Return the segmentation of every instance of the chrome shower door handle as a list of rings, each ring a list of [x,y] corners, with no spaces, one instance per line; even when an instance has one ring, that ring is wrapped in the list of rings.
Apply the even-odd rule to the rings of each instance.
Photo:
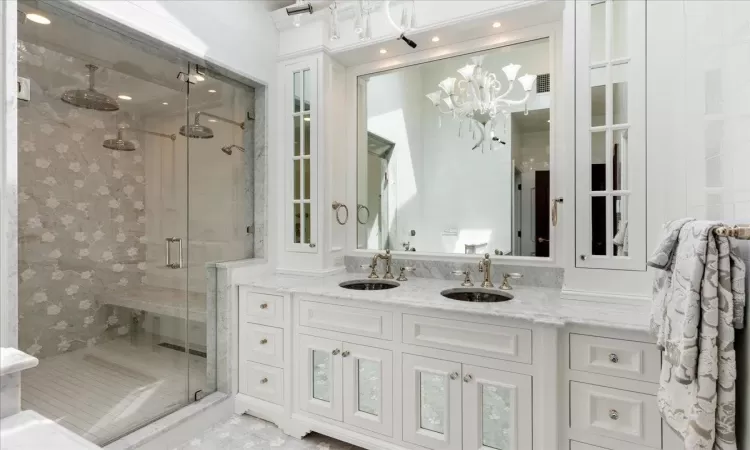
[[[176,237],[169,237],[165,239],[165,263],[166,267],[173,269],[178,269],[183,268],[183,253],[182,238]],[[179,244],[178,253],[178,262],[174,263],[171,260],[171,244],[175,242]]]

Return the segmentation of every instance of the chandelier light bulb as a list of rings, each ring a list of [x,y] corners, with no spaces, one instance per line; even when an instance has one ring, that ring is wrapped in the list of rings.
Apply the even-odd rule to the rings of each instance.
[[[454,87],[456,79],[452,77],[448,77],[439,83],[439,87],[448,95],[452,95],[454,90]]]
[[[475,72],[476,66],[473,64],[468,64],[457,70],[459,71],[457,72],[462,75],[465,80],[470,81],[473,77]]]
[[[517,74],[521,67],[520,65],[511,63],[502,68],[502,69],[506,76],[509,81],[512,82],[516,79]]]
[[[521,77],[518,80],[521,84],[524,90],[527,92],[531,91],[531,90],[536,79],[536,75],[526,74]]]
[[[426,96],[433,104],[433,106],[438,106],[440,102],[441,98],[441,91],[438,90],[428,94],[426,94]]]

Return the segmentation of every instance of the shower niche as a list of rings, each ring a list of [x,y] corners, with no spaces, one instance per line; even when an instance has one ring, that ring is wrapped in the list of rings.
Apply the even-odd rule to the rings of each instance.
[[[131,47],[126,40],[99,33],[61,15],[44,12],[52,20],[48,26],[28,22],[18,24],[18,75],[29,80],[30,101],[19,103],[18,119],[19,211],[19,348],[39,358],[41,364],[23,375],[22,408],[33,409],[101,446],[217,390],[215,272],[210,263],[256,257],[255,196],[254,89],[209,71],[198,71],[195,64],[157,50]],[[178,73],[190,74],[188,82],[177,78]]]

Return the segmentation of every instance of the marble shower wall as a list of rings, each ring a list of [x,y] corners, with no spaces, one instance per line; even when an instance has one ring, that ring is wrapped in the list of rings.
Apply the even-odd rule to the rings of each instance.
[[[85,62],[29,43],[19,42],[19,76],[31,78],[31,101],[20,104],[18,115],[19,148],[18,159],[19,195],[19,347],[29,354],[44,357],[95,344],[109,334],[124,334],[128,332],[127,320],[115,313],[109,316],[102,302],[108,291],[136,288],[143,283],[145,246],[145,221],[143,148],[130,152],[119,152],[103,149],[102,141],[115,137],[115,114],[78,108],[62,102],[60,96],[64,90],[87,85]],[[100,69],[96,79],[105,83],[118,74]],[[121,112],[117,119],[128,120]]]

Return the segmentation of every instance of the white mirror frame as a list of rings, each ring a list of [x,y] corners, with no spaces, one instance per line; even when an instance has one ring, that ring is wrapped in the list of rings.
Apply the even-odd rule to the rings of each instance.
[[[346,103],[348,112],[346,128],[347,168],[347,205],[358,205],[358,169],[357,152],[359,135],[358,130],[358,103],[359,77],[417,64],[489,50],[544,38],[549,39],[550,53],[550,74],[552,85],[552,96],[550,100],[550,206],[556,197],[563,197],[564,186],[559,172],[567,165],[563,163],[564,125],[560,119],[567,115],[562,110],[564,104],[562,54],[562,22],[556,22],[507,32],[501,34],[426,50],[399,57],[385,59],[347,68]],[[567,206],[573,203],[572,198],[557,206],[559,219],[557,226],[552,226],[550,214],[550,257],[491,255],[492,259],[508,264],[555,267],[564,265],[561,256],[563,230]],[[472,263],[482,256],[477,254],[462,254],[427,252],[410,252],[391,249],[393,256],[417,260],[438,260],[462,263]],[[369,257],[384,250],[357,249],[357,221],[350,221],[346,226],[347,256]]]

